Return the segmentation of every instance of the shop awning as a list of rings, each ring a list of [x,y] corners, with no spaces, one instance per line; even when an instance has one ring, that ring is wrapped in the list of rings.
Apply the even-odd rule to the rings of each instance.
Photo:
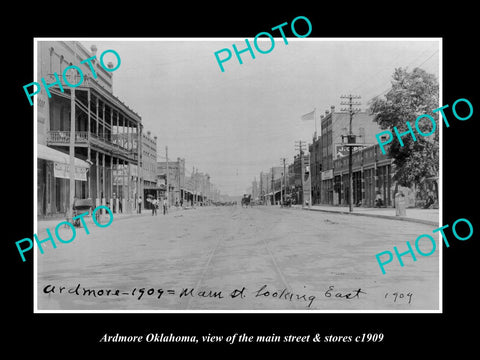
[[[41,144],[37,144],[37,158],[51,161],[62,164],[69,165],[70,163],[70,158],[68,154],[59,151],[49,147]],[[87,169],[91,166],[85,161],[74,157],[75,167],[87,168]]]
[[[54,177],[59,178],[69,179],[71,175],[70,174],[70,159],[69,155],[48,147],[44,145],[37,144],[37,159],[41,159],[53,162],[54,166]],[[77,158],[74,158],[74,180],[87,181],[87,177],[86,174],[90,166],[87,162]]]

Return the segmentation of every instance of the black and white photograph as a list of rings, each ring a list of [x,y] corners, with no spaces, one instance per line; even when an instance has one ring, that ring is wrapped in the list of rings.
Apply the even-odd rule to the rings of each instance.
[[[478,207],[477,177],[478,91],[476,87],[475,10],[466,4],[360,3],[269,4],[263,12],[259,4],[181,4],[176,10],[163,3],[59,3],[53,1],[10,7],[2,24],[5,104],[3,153],[4,263],[5,352],[21,355],[21,349],[34,348],[34,356],[144,357],[219,358],[242,356],[356,358],[396,355],[411,358],[439,356],[449,349],[473,350],[477,340],[474,318],[477,287]]]
[[[127,38],[35,39],[37,81],[27,88],[25,102],[34,101],[36,123],[36,235],[34,244],[36,311],[41,312],[203,312],[332,312],[441,312],[442,277],[440,219],[441,190],[440,139],[441,76],[442,41],[438,38],[344,38],[274,37],[266,34],[252,39],[163,39]],[[458,116],[468,116],[468,103],[457,104]],[[18,244],[20,256],[27,252],[29,240]],[[458,224],[458,233],[464,236],[468,224]]]

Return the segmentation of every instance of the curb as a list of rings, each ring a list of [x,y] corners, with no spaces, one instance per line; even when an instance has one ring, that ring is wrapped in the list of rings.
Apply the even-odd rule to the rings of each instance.
[[[411,222],[419,223],[428,225],[439,226],[439,223],[433,221],[421,219],[404,217],[398,216],[385,215],[375,214],[362,213],[350,212],[340,211],[321,209],[303,208],[303,210],[312,211],[318,211],[330,213],[334,213],[346,215],[364,216],[369,217],[373,217],[393,220],[397,220]]]

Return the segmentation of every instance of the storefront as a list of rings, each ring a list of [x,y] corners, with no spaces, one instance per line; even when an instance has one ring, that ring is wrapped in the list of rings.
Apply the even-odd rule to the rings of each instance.
[[[334,190],[333,173],[333,169],[328,169],[330,170],[322,171],[321,174],[321,181],[322,179],[321,188],[321,198],[322,204],[334,204]]]
[[[70,194],[70,155],[41,144],[37,144],[37,214],[39,217],[58,216],[63,216],[67,213]],[[88,190],[87,173],[90,167],[87,162],[74,157],[75,167],[75,198],[86,198]]]
[[[151,204],[151,200],[156,199],[160,200],[164,198],[165,197],[166,189],[165,185],[159,183],[158,186],[154,185],[152,186],[144,187],[143,192],[144,192],[143,196],[144,202],[143,200],[144,208],[147,209],[152,209],[153,205]]]
[[[374,207],[375,205],[376,192],[375,191],[375,167],[370,167],[372,168],[364,169],[363,173],[364,179],[364,196],[363,205],[367,207]]]
[[[377,166],[377,193],[380,197],[384,206],[393,206],[392,200],[393,196],[392,191],[393,193],[391,177],[391,164],[387,164],[382,166]]]
[[[388,155],[382,155],[378,149],[378,145],[374,145],[355,152],[352,158],[352,185],[353,205],[358,206],[373,207],[377,205],[376,200],[381,200],[381,206],[389,207],[393,206],[393,198],[394,188],[392,160]],[[348,156],[342,156],[334,160],[334,194],[333,205],[340,205],[345,206],[349,205],[350,188],[349,171],[349,160]]]

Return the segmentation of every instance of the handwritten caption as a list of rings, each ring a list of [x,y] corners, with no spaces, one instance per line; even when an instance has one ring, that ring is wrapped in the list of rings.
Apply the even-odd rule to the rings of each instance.
[[[240,334],[238,333],[226,336],[209,334],[198,337],[195,335],[174,335],[173,333],[167,334],[150,333],[142,336],[134,335],[122,335],[118,334],[112,335],[105,334],[99,340],[99,342],[153,342],[198,343],[226,343],[230,344],[239,343],[307,343],[311,342],[318,343],[337,343],[341,342],[346,343],[354,342],[359,343],[366,343],[370,342],[374,343],[384,341],[384,333],[365,333],[354,335],[337,335],[329,334],[324,336],[318,333],[303,335],[278,335],[274,334],[268,335],[249,335],[245,333]]]
[[[132,297],[139,301],[143,299],[150,298],[162,299],[167,297],[188,298],[233,299],[238,298],[243,299],[249,297],[264,299],[269,298],[276,299],[280,301],[299,302],[304,304],[306,308],[311,308],[313,302],[319,298],[314,295],[294,292],[285,288],[279,290],[268,287],[268,285],[263,285],[254,291],[248,290],[245,286],[228,291],[218,290],[210,290],[190,288],[171,289],[150,287],[134,288],[128,291],[117,289],[93,288],[82,287],[80,283],[75,287],[66,288],[65,286],[58,286],[50,284],[44,286],[42,292],[48,295],[54,294],[63,295],[68,294],[78,296],[94,298],[112,298],[126,296]],[[349,290],[337,290],[334,285],[329,285],[320,297],[324,298],[350,300],[359,299],[364,298],[368,293],[360,288]],[[393,303],[411,304],[413,293],[409,292],[401,293],[397,291],[392,293],[385,293],[385,299]]]

